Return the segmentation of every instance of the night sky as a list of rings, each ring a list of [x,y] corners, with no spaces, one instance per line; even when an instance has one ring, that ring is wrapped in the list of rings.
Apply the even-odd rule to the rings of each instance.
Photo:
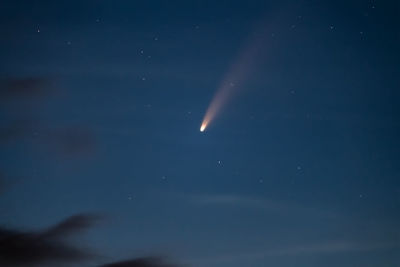
[[[213,267],[399,267],[400,262],[400,1],[322,1],[312,0],[290,1],[89,1],[9,1],[0,2],[0,266],[163,266],[165,261],[174,266]],[[199,130],[210,103],[224,84],[230,86],[218,110],[203,133]],[[106,264],[125,260],[132,261],[113,265]]]

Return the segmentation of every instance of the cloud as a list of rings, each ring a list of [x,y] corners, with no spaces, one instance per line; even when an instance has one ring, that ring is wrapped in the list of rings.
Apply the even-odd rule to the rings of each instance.
[[[150,257],[143,257],[145,258],[140,258],[129,260],[112,263],[106,264],[99,267],[173,267],[178,265],[173,265],[165,263],[162,259],[158,258]]]
[[[320,216],[334,218],[336,218],[340,215],[326,210],[322,210],[312,207],[302,205],[295,203],[283,202],[255,196],[251,196],[234,194],[193,194],[188,196],[191,202],[200,205],[225,206],[237,207],[244,208],[255,209],[267,212],[275,212],[285,214],[300,214],[312,216]]]
[[[0,193],[1,195],[4,191],[6,186],[5,178],[5,175],[0,171]]]
[[[75,155],[88,154],[94,151],[97,144],[95,136],[91,130],[78,125],[55,128],[42,126],[38,121],[21,119],[12,121],[5,125],[0,126],[0,144],[7,144],[14,143],[22,139],[28,139],[33,142],[39,142],[44,144],[55,152],[66,156]]]
[[[96,146],[96,141],[93,132],[88,129],[77,127],[70,127],[52,130],[50,130],[44,134],[49,138],[45,138],[45,141],[49,141],[49,144],[56,148],[58,152],[64,155],[68,155],[87,154],[94,151]]]
[[[97,221],[102,218],[99,215],[79,214],[70,217],[52,227],[48,228],[42,235],[46,237],[62,237],[66,236],[70,234],[74,234],[81,231],[89,228]]]
[[[2,170],[0,168],[0,198],[4,192],[5,193],[8,189],[21,181],[21,177],[15,176],[13,175],[11,176],[7,174]]]
[[[33,121],[24,119],[18,119],[20,120],[15,120],[5,125],[0,126],[0,143],[4,144],[12,142],[21,138],[25,137],[31,133],[33,128]]]
[[[51,85],[50,79],[43,77],[25,77],[23,78],[9,77],[0,79],[0,99],[5,100],[13,99],[18,98],[30,98],[36,96],[42,96],[46,94],[50,91]]]
[[[90,153],[94,150],[96,143],[93,132],[86,128],[77,125],[58,127],[53,127],[48,125],[44,125],[40,119],[32,119],[35,113],[34,110],[27,110],[24,105],[13,103],[10,107],[8,118],[0,124],[0,144],[8,144],[13,143],[22,139],[29,139],[30,141],[43,143],[63,155],[68,155],[85,154]],[[0,101],[6,102],[13,100],[22,100],[45,96],[50,92],[54,91],[53,79],[46,77],[35,76],[31,77],[12,77],[0,78]],[[12,108],[18,108],[17,112]]]
[[[265,201],[255,197],[253,197],[236,195],[222,194],[208,195],[210,194],[206,194],[202,195],[193,195],[191,196],[193,201],[200,204],[207,204],[228,205],[244,205],[257,206],[261,204]]]
[[[224,254],[217,256],[199,259],[195,261],[201,265],[214,264],[226,264],[232,262],[246,262],[254,260],[264,259],[267,257],[296,257],[304,255],[309,255],[307,256],[326,254],[342,253],[365,252],[370,252],[399,247],[395,244],[390,242],[356,242],[348,240],[331,240],[329,241],[322,241],[315,243],[308,243],[297,245],[289,245],[285,247],[273,247],[262,250],[247,251],[247,252],[240,251]]]
[[[91,254],[66,242],[65,238],[71,234],[75,234],[92,226],[99,218],[98,216],[86,214],[81,214],[70,217],[56,225],[45,230],[37,232],[33,231],[30,232],[0,228],[0,266],[28,266],[44,264],[51,262],[63,262],[80,261],[89,258]]]
[[[93,226],[102,216],[91,214],[79,214],[70,217],[42,231],[25,231],[13,230],[0,227],[0,266],[6,266],[11,267],[24,266],[28,267],[33,266],[43,266],[47,264],[61,266],[70,263],[76,263],[93,258],[95,255],[66,241],[69,236],[77,234]],[[168,263],[163,259],[159,257],[142,257],[138,258],[104,264],[97,267],[176,267],[177,265]]]

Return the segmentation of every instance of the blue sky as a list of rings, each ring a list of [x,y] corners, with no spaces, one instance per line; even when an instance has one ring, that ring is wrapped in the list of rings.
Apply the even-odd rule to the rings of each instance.
[[[70,241],[99,254],[88,262],[72,262],[70,266],[92,266],[110,261],[158,254],[189,266],[309,266],[399,266],[399,206],[400,202],[399,161],[399,105],[399,4],[394,1],[152,1],[71,1],[63,3],[48,1],[5,1],[0,12],[0,33],[4,38],[0,44],[1,132],[0,178],[4,186],[0,196],[0,223],[6,227],[29,231],[44,229],[77,213],[98,213],[104,216],[103,220],[83,234]],[[236,63],[244,74],[236,92],[225,104],[204,133],[199,132],[200,124],[214,94]],[[262,44],[250,64],[243,64],[239,56],[245,53],[260,28]]]

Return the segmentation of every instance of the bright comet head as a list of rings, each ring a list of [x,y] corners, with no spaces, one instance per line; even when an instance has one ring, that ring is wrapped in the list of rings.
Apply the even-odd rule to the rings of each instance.
[[[200,131],[203,132],[205,131],[206,126],[207,125],[203,123],[200,128]]]

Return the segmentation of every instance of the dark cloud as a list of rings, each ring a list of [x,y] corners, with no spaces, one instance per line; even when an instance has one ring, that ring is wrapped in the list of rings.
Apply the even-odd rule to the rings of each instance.
[[[67,243],[65,239],[71,234],[75,234],[92,226],[99,217],[93,215],[83,214],[70,217],[62,222],[41,232],[29,232],[0,228],[0,266],[28,266],[45,264],[49,262],[63,262],[78,261],[86,259],[90,257],[90,253]]]
[[[47,132],[48,138],[47,140],[49,141],[51,145],[55,147],[57,151],[65,155],[69,155],[86,154],[93,152],[96,146],[96,141],[93,132],[88,129],[81,127],[71,127],[67,128],[52,130]]]
[[[76,234],[93,226],[102,217],[92,214],[81,214],[72,216],[57,224],[42,231],[31,231],[31,232],[15,230],[0,227],[0,266],[7,266],[12,267],[21,266],[41,266],[49,264],[55,264],[76,263],[93,257],[94,255],[86,250],[67,243],[66,239],[71,235]],[[110,263],[98,267],[177,267],[177,265],[168,263],[160,257],[144,257]]]
[[[38,96],[42,96],[48,93],[51,87],[51,83],[50,79],[43,77],[26,77],[22,78],[4,78],[0,79],[0,99],[4,100],[16,98],[28,98]]]
[[[5,176],[0,170],[0,194],[2,194],[4,192],[6,183],[5,180]]]
[[[74,126],[52,129],[54,128],[45,127],[37,121],[29,120],[16,120],[0,126],[0,144],[7,144],[14,143],[24,138],[34,142],[39,142],[47,146],[53,151],[62,155],[72,156],[71,155],[89,154],[94,151],[97,143],[94,135],[92,131],[84,127]]]
[[[112,263],[106,264],[99,267],[177,267],[177,265],[173,265],[165,263],[161,258],[147,257],[143,258],[140,258],[129,260]]]
[[[53,127],[50,125],[44,125],[40,119],[32,119],[33,114],[35,114],[34,110],[27,110],[24,105],[19,104],[12,107],[17,103],[14,102],[10,107],[17,108],[18,111],[8,110],[13,116],[9,116],[8,120],[3,120],[0,126],[0,144],[8,144],[11,142],[19,141],[23,138],[29,138],[33,141],[38,141],[53,148],[57,152],[63,155],[68,155],[85,154],[93,152],[96,144],[93,132],[86,128],[78,125],[59,127]],[[22,77],[18,78],[12,77],[0,78],[0,101],[6,102],[10,100],[19,100],[28,99],[45,96],[54,90],[53,78],[45,77],[38,77]]]
[[[64,237],[70,234],[75,234],[90,227],[97,221],[101,219],[101,216],[92,214],[81,214],[72,216],[50,228],[41,234],[47,238],[54,237],[54,238],[59,237]]]
[[[11,122],[6,125],[1,125],[0,128],[0,143],[8,143],[13,142],[18,139],[23,138],[32,133],[33,126],[33,122],[31,120],[21,119],[19,120],[15,120]]]
[[[8,190],[10,190],[8,189],[21,181],[21,177],[16,176],[12,175],[11,176],[0,170],[0,196]]]

